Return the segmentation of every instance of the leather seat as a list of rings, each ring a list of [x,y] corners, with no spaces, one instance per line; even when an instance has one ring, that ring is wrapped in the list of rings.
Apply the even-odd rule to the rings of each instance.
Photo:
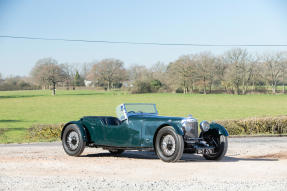
[[[103,121],[105,125],[117,126],[121,124],[121,122],[118,118],[114,117],[105,117],[105,119]]]

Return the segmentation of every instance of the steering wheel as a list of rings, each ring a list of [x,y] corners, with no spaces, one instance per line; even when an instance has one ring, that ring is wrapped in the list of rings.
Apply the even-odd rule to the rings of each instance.
[[[132,114],[133,113],[137,113],[134,111],[131,111],[127,112]]]

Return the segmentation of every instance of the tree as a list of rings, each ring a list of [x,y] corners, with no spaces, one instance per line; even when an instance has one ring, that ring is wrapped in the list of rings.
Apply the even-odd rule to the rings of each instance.
[[[59,65],[61,66],[64,72],[66,77],[65,81],[67,89],[69,89],[69,86],[72,86],[72,89],[75,90],[77,86],[84,86],[84,80],[80,74],[78,69],[77,68],[75,64],[74,65],[68,64],[63,64]]]
[[[134,84],[134,85],[132,89],[132,93],[151,93],[152,91],[151,83],[150,83],[147,81],[136,81]]]
[[[77,69],[76,72],[76,73],[74,77],[74,82],[75,86],[83,86],[84,84],[84,80],[79,73]]]
[[[257,86],[260,86],[265,84],[264,77],[264,71],[263,64],[260,60],[260,58],[255,58],[250,64],[250,69],[251,73],[250,78],[250,84],[252,88],[252,91],[255,92]]]
[[[66,74],[60,66],[55,59],[49,58],[46,58],[38,60],[31,72],[31,75],[36,83],[40,85],[46,84],[51,85],[52,85],[52,89],[53,91],[52,95],[55,95],[56,93],[56,87],[57,83],[62,82],[67,78]]]
[[[234,93],[236,94],[240,94],[240,86],[242,86],[242,93],[245,94],[247,90],[249,84],[251,72],[249,62],[249,57],[248,53],[245,49],[237,48],[226,52],[224,57],[225,61],[228,65],[227,72],[228,70],[227,77],[234,88]]]
[[[83,80],[87,79],[91,70],[93,66],[96,62],[93,62],[89,63],[85,63],[83,64],[81,69],[80,70],[79,74],[82,76]]]
[[[204,52],[196,56],[197,58],[195,64],[196,62],[196,71],[198,78],[199,79],[200,79],[203,85],[203,91],[205,95],[207,92],[207,86],[209,86],[209,92],[211,92],[211,88],[213,83],[215,72],[215,59],[213,55],[209,52]]]
[[[196,79],[196,74],[194,62],[192,62],[191,56],[183,56],[176,60],[176,61],[169,64],[167,68],[168,81],[169,85],[174,86],[175,86],[175,89],[180,88],[182,88],[184,93],[193,92],[194,88],[194,84]]]
[[[72,65],[65,63],[67,64],[61,64],[60,66],[63,71],[65,78],[64,77],[63,81],[65,85],[67,90],[69,90],[69,89],[72,84],[73,88],[73,90],[74,88],[75,90],[74,85],[73,79],[75,75],[74,67]]]
[[[152,65],[150,69],[151,77],[153,79],[158,80],[162,82],[165,80],[165,74],[167,70],[167,65],[163,64],[165,63],[160,62],[156,62],[156,63]]]
[[[263,62],[265,66],[266,78],[266,79],[271,86],[272,88],[272,93],[276,94],[276,89],[279,81],[280,73],[282,69],[282,53],[278,53],[274,54],[267,54],[263,55]]]
[[[150,83],[151,89],[153,92],[157,92],[162,86],[162,85],[161,81],[157,80],[152,80]]]
[[[287,68],[287,52],[283,52],[285,53],[281,53],[283,54],[283,58],[281,62],[281,67],[282,83],[283,86],[282,93],[285,94],[285,80]]]
[[[228,93],[228,79],[227,81],[225,77],[227,66],[227,65],[224,61],[223,56],[217,56],[219,57],[215,57],[214,64],[214,71],[213,76],[214,74],[213,80],[213,84],[214,84],[218,87],[223,86],[225,90],[226,93]]]
[[[105,59],[101,61],[93,65],[93,66],[90,72],[89,77],[90,78],[94,81],[94,83],[104,87],[108,90],[115,87],[120,85],[123,81],[127,79],[127,76],[126,71],[123,65],[124,65],[122,61],[115,59]]]
[[[2,78],[2,74],[0,72],[0,85],[4,80]]]
[[[29,81],[26,77],[14,76],[10,76],[6,78],[5,77],[5,81],[4,79],[1,80],[0,78],[0,91],[18,90],[28,90],[39,89],[39,87],[34,85],[31,83]]]
[[[133,65],[133,67],[132,65],[128,71],[129,80],[133,83],[137,81],[146,81],[150,79],[151,77],[151,75],[147,68],[143,65]]]

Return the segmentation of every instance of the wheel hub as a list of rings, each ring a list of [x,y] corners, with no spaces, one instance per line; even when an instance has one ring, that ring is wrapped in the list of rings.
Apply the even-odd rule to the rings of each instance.
[[[72,133],[71,131],[67,137],[67,144],[71,151],[72,150],[76,150],[79,144],[79,137],[78,133],[77,133],[74,131],[72,131]]]
[[[173,136],[171,135],[167,135],[163,137],[162,140],[161,144],[161,148],[163,152],[166,156],[170,156],[174,154],[175,150],[175,140]]]

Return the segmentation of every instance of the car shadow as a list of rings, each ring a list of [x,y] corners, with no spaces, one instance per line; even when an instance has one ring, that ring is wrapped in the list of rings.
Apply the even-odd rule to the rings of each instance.
[[[157,155],[152,151],[125,151],[124,153],[120,154],[103,153],[99,153],[83,155],[80,157],[112,157],[125,158],[142,159],[158,159]]]
[[[239,157],[227,156],[223,157],[223,159],[216,161],[218,160],[207,160],[201,155],[190,155],[193,157],[182,157],[182,159],[178,162],[231,162],[248,161],[278,161],[278,159],[272,158],[245,158]]]
[[[206,160],[202,155],[194,154],[183,154],[182,158],[177,162],[229,162],[248,161],[278,161],[278,159],[274,158],[246,158],[229,156],[225,156],[222,160],[218,161]],[[80,157],[112,157],[125,158],[138,159],[157,160],[159,159],[155,152],[151,151],[125,151],[125,152],[119,155],[115,155],[110,153],[99,153],[83,155]]]

